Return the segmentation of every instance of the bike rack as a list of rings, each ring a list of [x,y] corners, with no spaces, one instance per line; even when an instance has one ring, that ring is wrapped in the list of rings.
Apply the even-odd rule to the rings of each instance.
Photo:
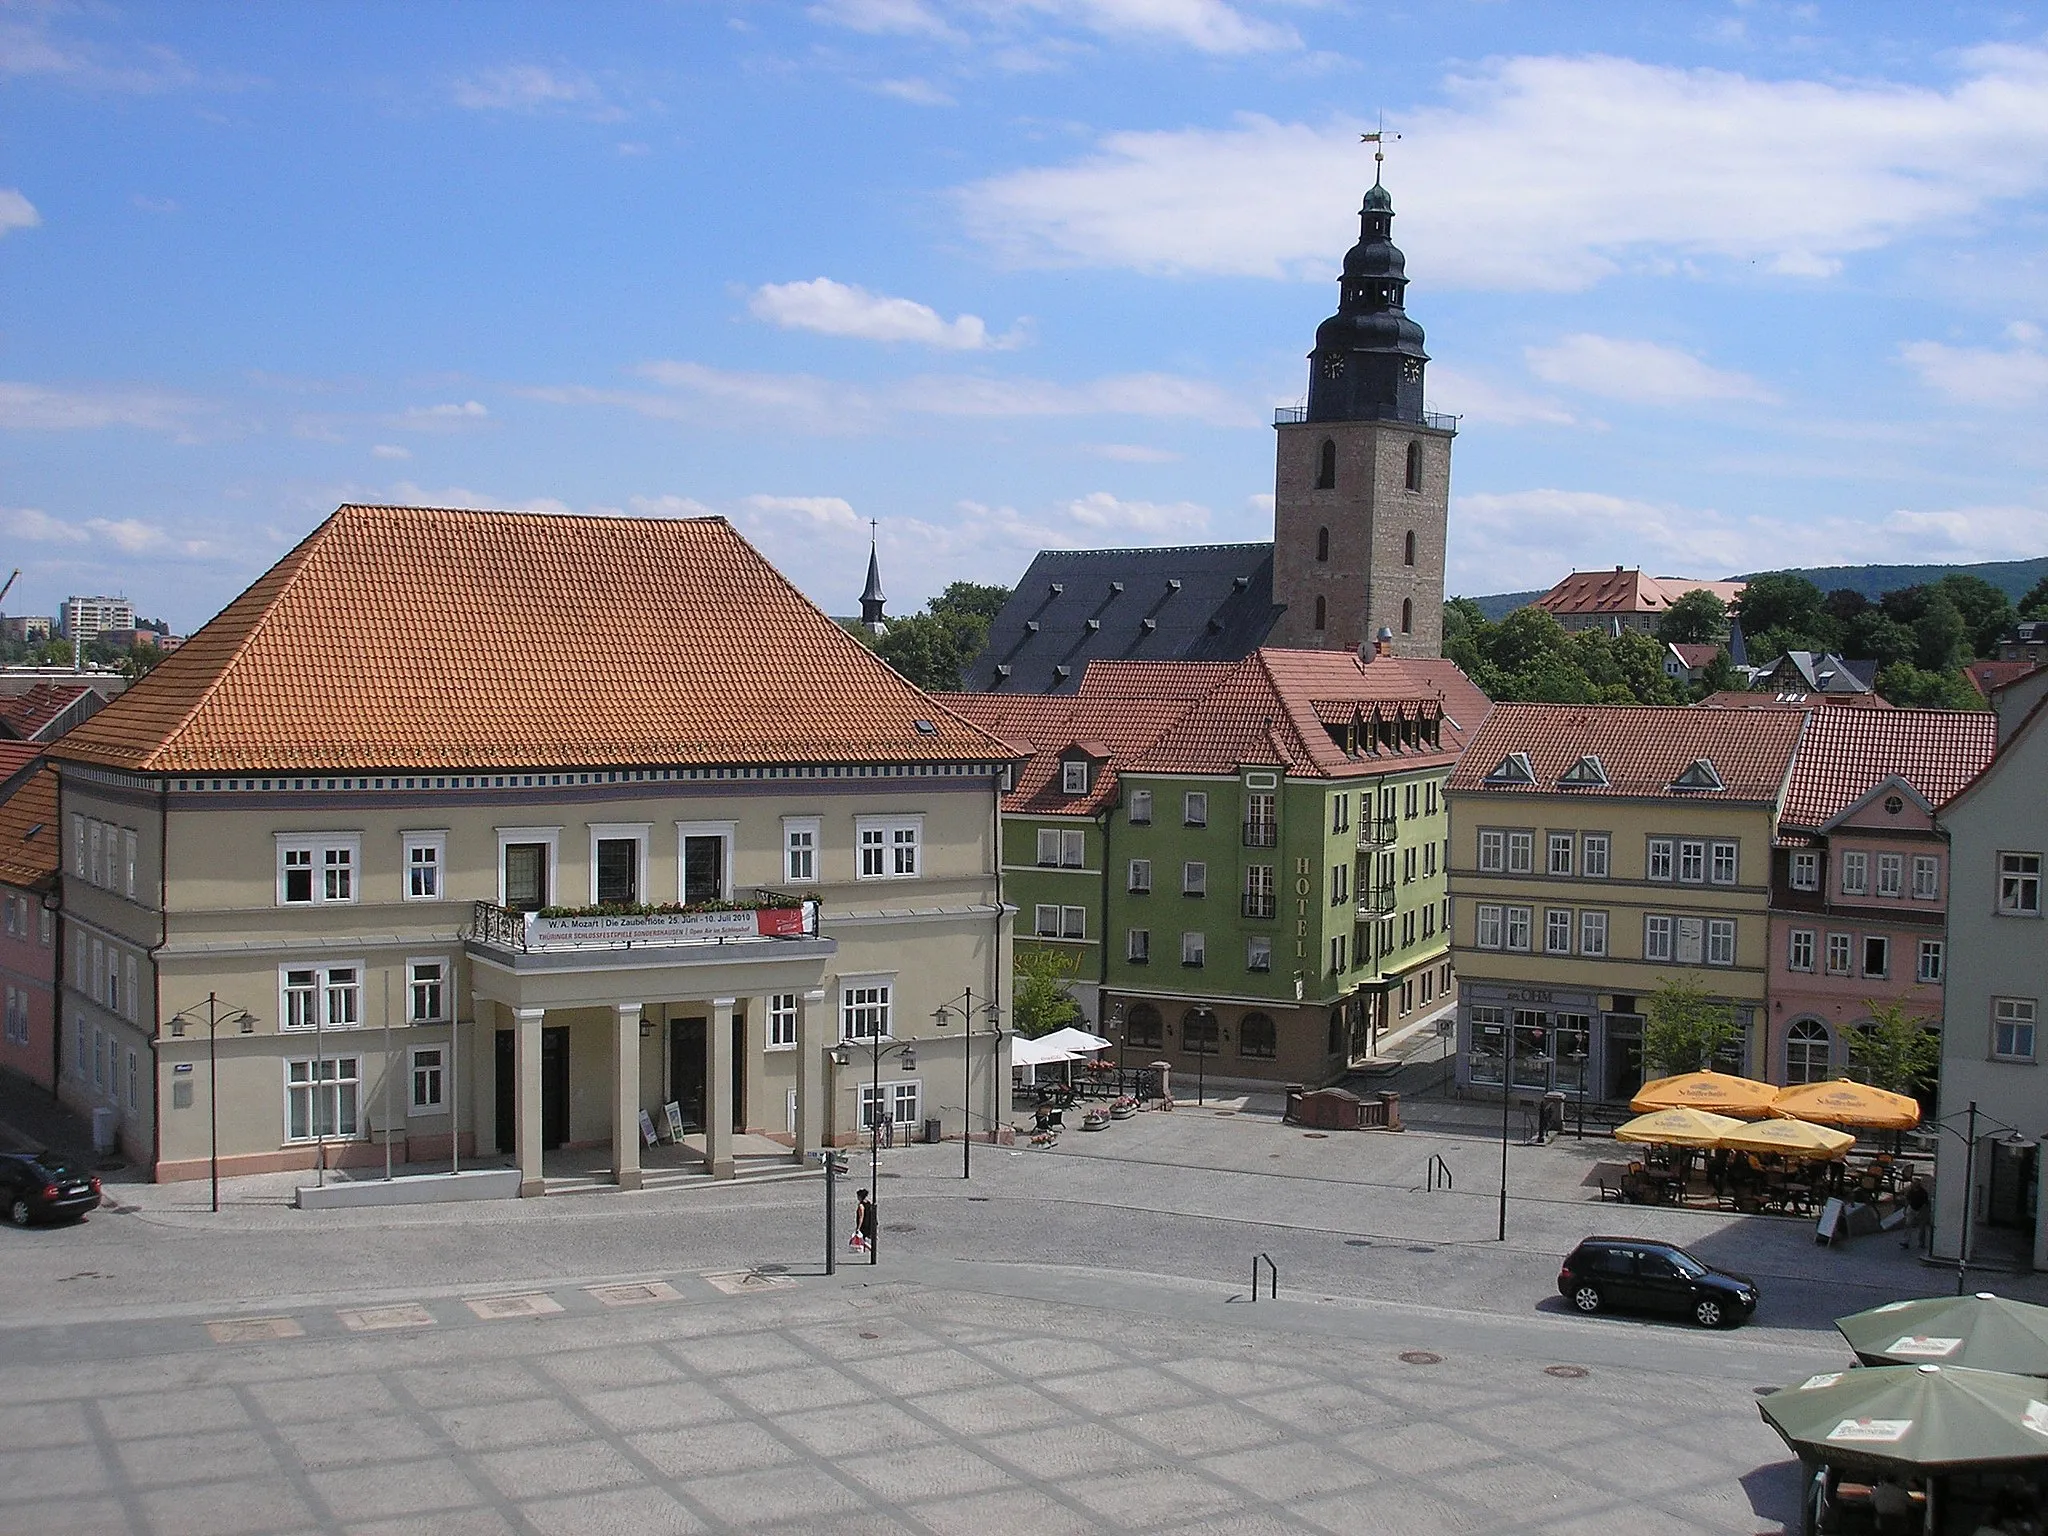
[[[1260,1285],[1260,1266],[1262,1262],[1269,1275],[1268,1298],[1277,1301],[1278,1274],[1277,1269],[1269,1255],[1262,1252],[1254,1256],[1252,1263],[1252,1275],[1251,1298],[1254,1303],[1258,1300]]]
[[[1434,1153],[1430,1155],[1426,1171],[1427,1189],[1431,1191],[1442,1189],[1447,1191],[1453,1188],[1452,1173],[1448,1165],[1440,1155]]]

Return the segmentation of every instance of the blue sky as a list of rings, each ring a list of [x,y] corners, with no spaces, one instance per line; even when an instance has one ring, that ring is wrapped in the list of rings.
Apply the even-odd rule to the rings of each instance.
[[[2007,4],[1361,4],[1342,0],[682,0],[666,4],[0,4],[0,565],[24,568],[7,612],[50,612],[68,591],[123,591],[180,630],[195,627],[344,499],[729,516],[829,611],[853,609],[874,517],[894,612],[957,579],[1013,581],[1036,548],[1268,538],[1274,404],[1294,401],[1373,167],[1357,135],[1383,112],[1411,312],[1428,332],[1431,408],[1463,415],[1454,464],[1450,586],[1468,593],[1545,586],[1572,567],[1624,563],[1703,577],[1780,564],[2016,558],[2048,551],[2048,10]]]

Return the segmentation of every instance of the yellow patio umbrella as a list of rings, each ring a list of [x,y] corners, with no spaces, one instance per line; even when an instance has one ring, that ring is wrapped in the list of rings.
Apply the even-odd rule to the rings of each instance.
[[[1725,1136],[1744,1128],[1743,1122],[1724,1116],[1689,1108],[1674,1108],[1641,1115],[1617,1127],[1612,1134],[1617,1141],[1701,1148],[1717,1146]]]
[[[1725,1150],[1761,1153],[1775,1153],[1794,1158],[1832,1160],[1843,1157],[1857,1138],[1846,1132],[1794,1119],[1776,1118],[1744,1125],[1721,1139],[1719,1146]]]
[[[1670,1108],[1689,1108],[1749,1119],[1766,1116],[1778,1089],[1771,1084],[1713,1071],[1696,1071],[1658,1079],[1644,1085],[1631,1100],[1631,1110],[1640,1113]]]
[[[1796,1085],[1779,1091],[1769,1109],[1771,1116],[1841,1126],[1890,1130],[1912,1129],[1921,1119],[1920,1105],[1913,1098],[1843,1078],[1825,1082]]]

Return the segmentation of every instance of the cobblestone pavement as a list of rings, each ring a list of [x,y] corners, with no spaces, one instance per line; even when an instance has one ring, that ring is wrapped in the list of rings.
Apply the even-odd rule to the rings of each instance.
[[[1792,1464],[1754,1412],[1753,1392],[1844,1361],[1832,1316],[1954,1284],[1883,1237],[1822,1249],[1803,1221],[1599,1205],[1585,1180],[1620,1148],[1592,1139],[1510,1149],[1509,1241],[1497,1242],[1499,1144],[1461,1122],[1399,1135],[1309,1136],[1242,1098],[1069,1135],[1050,1152],[976,1148],[973,1180],[961,1180],[958,1145],[882,1154],[883,1262],[824,1276],[817,1178],[517,1202],[308,1213],[289,1208],[290,1177],[231,1181],[217,1216],[202,1184],[112,1186],[118,1206],[77,1227],[0,1232],[10,1303],[0,1322],[0,1532],[872,1530],[1770,1531],[1792,1511]],[[1764,1285],[1758,1323],[1729,1334],[1565,1314],[1553,1293],[1557,1259],[1589,1230],[1674,1237]],[[1249,1260],[1263,1251],[1280,1270],[1282,1299],[1246,1303]],[[2039,1298],[2033,1277],[1978,1276],[1972,1283]],[[1432,1154],[1453,1169],[1450,1192],[1425,1187]]]

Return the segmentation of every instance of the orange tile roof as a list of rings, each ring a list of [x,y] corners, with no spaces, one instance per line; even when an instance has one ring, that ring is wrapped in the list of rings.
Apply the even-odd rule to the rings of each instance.
[[[1680,577],[1654,577],[1632,569],[1572,572],[1535,603],[1558,616],[1593,614],[1660,614],[1686,593],[1696,590],[1708,590],[1731,604],[1745,589],[1747,583],[1706,581]]]
[[[32,887],[53,880],[58,871],[60,859],[56,774],[46,763],[26,776],[0,805],[0,880],[17,886]]]
[[[1796,710],[1724,711],[1672,706],[1505,703],[1496,705],[1451,778],[1452,790],[1493,794],[1538,793],[1776,804],[1810,713]],[[1596,756],[1609,781],[1606,788],[1558,789],[1559,777],[1586,756]],[[1673,790],[1672,783],[1698,758],[1710,762],[1725,787],[1720,790]],[[1528,786],[1490,784],[1485,781],[1511,753],[1527,754],[1535,783]]]
[[[1968,663],[1963,668],[1965,676],[1979,694],[1988,699],[1993,691],[2037,669],[2039,663],[2028,661],[1979,660]]]
[[[1821,827],[1888,777],[1901,777],[1938,809],[1992,759],[1998,744],[1998,717],[1989,711],[1898,709],[1883,711],[1821,709],[1814,712],[1797,755],[1781,820],[1786,828],[1811,830]]]
[[[1712,710],[1809,710],[1827,708],[1847,708],[1867,710],[1889,710],[1894,706],[1875,693],[1855,693],[1833,694],[1799,691],[1774,692],[1764,691],[1722,690],[1707,696],[1691,707]]]
[[[1127,769],[1157,773],[1233,773],[1242,765],[1274,765],[1297,777],[1341,777],[1378,774],[1397,768],[1452,763],[1492,706],[1490,701],[1450,660],[1382,657],[1365,664],[1352,652],[1264,648],[1240,661]],[[1441,747],[1350,756],[1333,739],[1328,728],[1333,706],[1383,712],[1442,711]]]
[[[15,739],[25,742],[34,741],[38,735],[93,690],[88,686],[43,682],[35,685],[25,693],[0,704],[0,723]]]
[[[0,787],[4,787],[6,783],[42,757],[48,749],[42,744],[24,742],[0,741]]]
[[[49,749],[57,758],[143,772],[184,773],[785,763],[981,761],[1010,755],[1003,744],[906,682],[805,599],[723,519],[657,519],[344,505],[149,675]]]

